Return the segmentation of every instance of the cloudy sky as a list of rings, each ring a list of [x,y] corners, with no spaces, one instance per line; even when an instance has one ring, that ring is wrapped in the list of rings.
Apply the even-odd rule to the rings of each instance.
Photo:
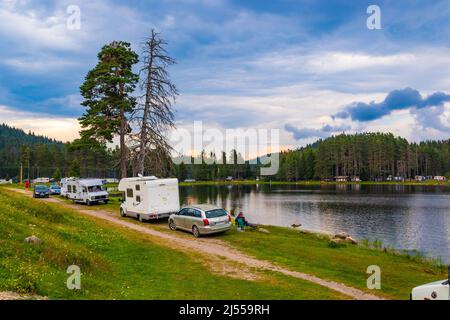
[[[274,1],[180,0],[141,1],[97,0],[43,1],[21,0],[0,0],[0,121],[66,141],[75,138],[78,132],[77,119],[83,112],[80,102],[79,87],[85,75],[96,63],[96,54],[103,45],[114,40],[124,40],[132,43],[134,49],[140,54],[140,44],[152,27],[156,28],[168,42],[168,50],[178,63],[170,69],[171,75],[180,92],[176,105],[176,119],[179,127],[188,127],[196,120],[202,120],[205,125],[216,128],[279,128],[282,148],[294,148],[340,132],[389,131],[415,141],[427,139],[448,139],[450,135],[450,76],[450,5],[448,1],[347,1],[280,0]],[[366,25],[367,9],[373,3],[381,8],[381,30],[369,30]],[[68,30],[68,5],[77,5],[81,11],[81,29]]]

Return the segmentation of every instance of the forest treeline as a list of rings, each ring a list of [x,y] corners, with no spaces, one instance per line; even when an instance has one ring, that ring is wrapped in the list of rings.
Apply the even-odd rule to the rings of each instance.
[[[305,147],[280,153],[280,167],[277,175],[262,178],[283,181],[293,181],[327,179],[337,176],[359,176],[362,180],[369,181],[385,180],[390,176],[394,177],[413,178],[417,175],[428,176],[444,175],[450,177],[450,140],[413,143],[389,133],[365,133],[349,135],[344,134],[318,141]],[[120,155],[118,150],[104,147],[87,147],[76,142],[64,143],[18,129],[2,124],[0,128],[0,178],[18,178],[21,164],[23,168],[23,178],[78,176],[83,177],[120,177]],[[186,163],[168,165],[163,176],[175,176],[181,181],[186,179],[205,180],[221,180],[230,177],[234,179],[254,179],[258,177],[260,164],[251,164],[248,160],[244,161],[239,153],[234,150],[227,154],[223,153],[219,155],[203,152]],[[127,169],[132,175],[132,164],[127,162]]]
[[[32,179],[39,177],[51,177],[58,178],[66,176],[99,177],[113,177],[118,175],[118,168],[114,169],[114,166],[118,159],[116,150],[101,148],[91,149],[79,146],[74,143],[65,143],[39,135],[35,135],[33,132],[25,133],[23,130],[11,127],[4,124],[0,124],[0,178],[14,178],[19,179],[20,175],[20,168],[22,164],[23,179],[29,178]]]
[[[339,176],[356,176],[365,181],[381,181],[397,177],[407,179],[412,179],[416,176],[450,176],[450,140],[438,141],[426,141],[418,143],[411,143],[400,137],[396,137],[390,133],[363,133],[350,135],[344,134],[318,141],[312,145],[293,151],[281,152],[280,169],[277,175],[277,179],[290,181],[322,179],[327,179]]]

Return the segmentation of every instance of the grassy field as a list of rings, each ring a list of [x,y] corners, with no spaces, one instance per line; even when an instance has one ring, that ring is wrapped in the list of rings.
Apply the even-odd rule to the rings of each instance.
[[[369,265],[376,265],[381,268],[382,276],[382,285],[377,294],[394,299],[408,299],[412,288],[418,285],[447,278],[447,267],[438,260],[427,259],[418,253],[407,253],[385,248],[381,242],[371,243],[363,241],[358,245],[349,245],[334,246],[330,244],[329,236],[320,234],[273,226],[262,226],[271,233],[269,234],[249,230],[242,233],[232,230],[226,233],[215,235],[215,238],[226,241],[233,246],[256,257],[270,261],[297,271],[313,274],[325,279],[337,281],[369,292],[373,292],[367,289],[366,281],[369,275],[365,273]],[[113,198],[109,205],[101,205],[101,209],[116,213],[120,205],[118,198]],[[168,230],[166,222],[146,224],[149,228],[155,228],[161,231],[172,232]],[[179,233],[179,236],[192,237],[188,234]],[[126,218],[130,221],[139,222],[132,219]]]
[[[52,299],[343,299],[347,297],[328,289],[305,281],[267,272],[258,280],[247,280],[231,278],[211,271],[198,255],[180,252],[160,245],[147,236],[94,219],[84,217],[60,206],[29,198],[0,188],[0,291],[11,291],[27,294],[32,293]],[[82,272],[81,285],[83,289],[74,291],[66,289],[67,267],[73,264],[78,265]],[[33,234],[43,240],[43,244],[26,244],[24,238]]]
[[[291,269],[312,274],[325,279],[337,281],[373,293],[365,287],[367,277],[366,270],[369,265],[377,265],[382,269],[381,289],[375,293],[388,298],[399,299],[408,299],[411,289],[418,285],[446,278],[446,267],[437,261],[431,261],[424,259],[419,255],[410,255],[385,248],[380,242],[374,245],[378,248],[371,248],[370,244],[331,246],[328,236],[285,228],[265,226],[269,234],[249,230],[242,233],[232,230],[224,234],[215,235],[215,238],[222,240],[256,257],[273,262]],[[83,230],[91,228],[96,229],[105,227],[99,222],[94,222],[85,218],[78,217],[69,211],[54,206],[50,206],[56,212],[62,211],[70,219],[66,224],[73,227],[83,223]],[[296,280],[291,281],[304,289],[297,293],[293,292],[290,297],[305,298],[304,292],[309,285],[316,294],[305,295],[309,298],[337,298],[336,294],[329,292],[323,292],[323,288],[306,283],[300,283]],[[17,195],[5,197],[5,190],[0,195],[0,217],[8,210],[1,210],[5,203],[10,203],[11,208],[17,207],[17,203],[29,206],[36,206],[34,201]],[[107,205],[89,207],[83,206],[83,209],[99,209],[111,211],[117,214],[120,202],[116,197]],[[126,232],[120,229],[115,231],[128,240],[141,241],[140,245],[145,246],[148,240],[130,232]],[[115,258],[116,267],[120,269],[130,269],[129,262],[126,258],[121,260],[112,252],[108,252],[111,258]],[[171,232],[167,227],[166,222],[159,223],[147,223],[145,226],[167,232]],[[183,259],[170,261],[173,266],[182,265],[182,260],[190,258],[186,254]],[[270,298],[285,298],[281,293],[275,294],[272,289]],[[131,296],[111,296],[115,298],[140,298],[133,293]],[[281,281],[292,282],[280,276],[270,275]],[[182,232],[178,232],[179,237],[193,237]],[[159,248],[161,256],[169,250],[164,248]],[[129,243],[124,250],[135,251],[127,247],[137,246]],[[241,295],[246,298],[256,298],[261,296]],[[172,252],[170,256],[180,256],[180,254]],[[44,216],[41,222],[47,224],[47,220]],[[139,222],[126,217],[127,221]],[[64,272],[60,270],[63,277],[67,277]],[[157,246],[152,245],[152,250],[156,250]],[[221,280],[229,284],[229,279]],[[83,242],[76,245],[82,247]],[[89,241],[88,237],[82,241]],[[26,232],[20,236],[25,237]]]
[[[218,238],[229,243],[245,252],[259,258],[268,260],[287,267],[291,269],[316,275],[322,278],[337,281],[373,293],[373,289],[368,291],[366,282],[369,275],[365,273],[369,265],[378,265],[381,269],[381,290],[375,290],[377,294],[394,299],[408,299],[412,288],[418,285],[447,278],[447,268],[438,261],[431,261],[418,256],[414,256],[383,248],[381,244],[378,249],[372,248],[367,245],[345,245],[337,246],[331,245],[328,236],[285,228],[264,226],[271,234],[248,230],[242,233],[235,231],[220,235]]]

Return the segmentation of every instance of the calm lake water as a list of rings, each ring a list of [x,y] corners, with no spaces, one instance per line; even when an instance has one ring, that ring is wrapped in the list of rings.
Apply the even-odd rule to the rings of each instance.
[[[204,203],[215,204],[229,210],[242,210],[249,221],[262,224],[281,226],[289,226],[294,223],[302,223],[302,228],[315,231],[337,232],[345,231],[357,239],[381,240],[384,244],[399,249],[414,249],[434,257],[440,256],[444,262],[450,262],[450,187],[436,186],[370,185],[336,185],[318,186],[272,185],[236,186],[201,186],[181,187],[181,200],[183,204]]]

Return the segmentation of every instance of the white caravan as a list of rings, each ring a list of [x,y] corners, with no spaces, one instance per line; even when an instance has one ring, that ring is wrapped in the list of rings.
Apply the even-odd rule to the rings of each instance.
[[[124,192],[125,196],[121,205],[120,210],[121,216],[130,216],[138,218],[141,222],[144,220],[158,219],[167,217],[171,214],[179,211],[180,207],[179,198],[178,179],[159,179],[154,176],[148,176],[146,177],[125,178],[120,181],[118,186],[118,190]]]
[[[108,203],[108,193],[103,187],[103,183],[101,179],[83,179],[71,178],[64,182],[65,193],[67,198],[79,203],[84,203],[88,205],[95,204],[99,202]]]
[[[71,177],[70,177],[68,178],[62,178],[60,184],[61,192],[61,196],[62,196],[67,198],[68,196],[67,185],[69,181],[73,181],[79,178]]]

